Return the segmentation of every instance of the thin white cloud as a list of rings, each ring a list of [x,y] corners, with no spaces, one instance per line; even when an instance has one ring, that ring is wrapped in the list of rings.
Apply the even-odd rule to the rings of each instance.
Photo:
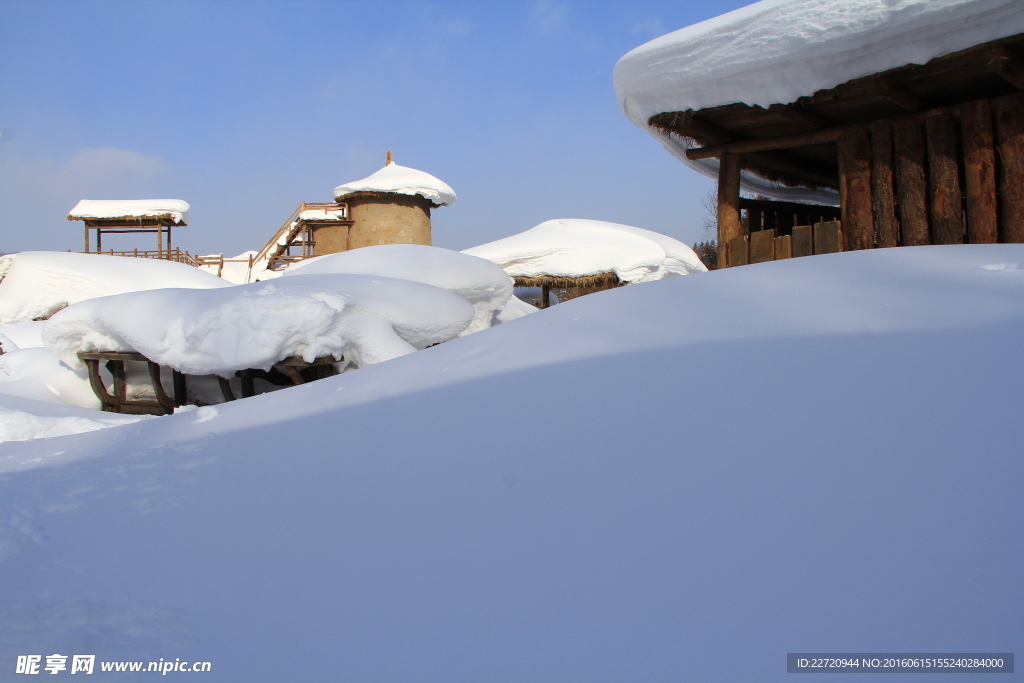
[[[638,34],[650,39],[658,37],[665,33],[660,20],[656,18],[635,24],[631,29],[631,34]]]
[[[541,35],[549,35],[560,29],[569,10],[569,5],[552,2],[548,0],[538,0],[534,5],[530,19],[533,29]]]

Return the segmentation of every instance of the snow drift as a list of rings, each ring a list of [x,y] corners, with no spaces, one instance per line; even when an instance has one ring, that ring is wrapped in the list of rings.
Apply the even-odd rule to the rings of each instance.
[[[385,681],[793,681],[785,667],[786,652],[1019,652],[1024,639],[1024,498],[1023,422],[1024,245],[963,245],[870,250],[791,259],[639,284],[576,299],[517,321],[360,371],[230,404],[74,436],[0,446],[0,660],[10,667],[19,653],[95,653],[99,661],[212,660],[215,681],[334,680]],[[886,680],[922,681],[918,675],[890,674]]]
[[[136,291],[174,287],[178,288],[209,289],[231,286],[226,281],[188,265],[162,260],[64,252],[21,252],[0,257],[0,323],[22,322],[49,316],[68,305],[91,298]]]
[[[512,296],[513,284],[511,279],[500,267],[485,259],[436,247],[420,245],[377,245],[314,258],[294,264],[285,271],[284,276],[334,273],[374,275],[413,281],[439,287],[462,297],[474,306],[476,313],[472,322],[462,334],[468,334],[489,327],[495,313],[502,311]]]
[[[463,253],[489,260],[500,266],[512,277],[537,277],[543,275],[572,278],[614,272],[621,281],[631,283],[652,281],[672,276],[703,272],[707,269],[690,247],[670,237],[640,228],[602,221],[582,219],[559,219],[545,222],[527,231],[500,240],[464,250]]]

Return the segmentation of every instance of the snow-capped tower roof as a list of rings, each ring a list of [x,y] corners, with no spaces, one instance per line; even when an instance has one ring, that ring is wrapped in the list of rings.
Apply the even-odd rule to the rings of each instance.
[[[338,186],[334,191],[335,200],[339,201],[345,196],[357,193],[376,193],[414,195],[422,196],[436,206],[450,205],[456,201],[456,194],[451,187],[436,177],[419,170],[399,165],[390,161],[382,169],[363,179]]]

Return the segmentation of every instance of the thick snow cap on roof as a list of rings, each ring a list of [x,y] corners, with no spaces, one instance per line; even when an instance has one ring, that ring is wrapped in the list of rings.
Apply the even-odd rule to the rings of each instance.
[[[707,270],[692,249],[683,243],[661,234],[635,227],[590,219],[559,219],[547,221],[522,233],[466,250],[462,253],[484,258],[498,264],[512,277],[536,277],[547,276],[573,278],[614,272],[621,281],[630,283],[652,281],[676,275],[683,275]]]
[[[179,288],[210,289],[229,287],[230,283],[214,275],[185,264],[155,259],[140,259],[106,255],[59,252],[21,252],[0,257],[0,323],[24,322],[47,317],[67,306],[87,299],[127,292],[173,287]]]
[[[685,157],[686,141],[646,126],[648,118],[662,112],[696,110],[735,103],[766,107],[775,103],[787,103],[856,78],[911,64],[917,64],[979,44],[1024,32],[1024,14],[1019,0],[765,0],[657,38],[627,53],[615,66],[613,79],[621,109],[635,124],[647,130],[685,164],[711,177],[717,177],[717,160],[688,161]],[[787,188],[744,173],[743,189],[780,198],[839,203],[836,193]]]
[[[456,195],[453,189],[441,180],[427,173],[414,169],[391,163],[364,179],[341,185],[335,188],[334,193],[335,199],[338,200],[347,195],[359,192],[390,193],[422,196],[436,205],[452,205],[456,200]]]
[[[189,211],[191,206],[186,202],[178,199],[99,200],[92,200],[84,199],[79,201],[69,214],[68,218],[73,220],[94,219],[108,219],[153,217],[170,215],[176,223],[184,225],[190,221]]]

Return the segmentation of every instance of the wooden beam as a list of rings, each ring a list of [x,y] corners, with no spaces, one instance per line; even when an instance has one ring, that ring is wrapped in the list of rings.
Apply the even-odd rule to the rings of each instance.
[[[967,199],[967,230],[969,243],[994,243],[998,241],[996,178],[992,113],[989,100],[979,100],[961,105],[960,114],[964,152],[964,165]]]
[[[845,240],[845,251],[874,248],[874,226],[872,205],[871,154],[871,142],[867,124],[855,124],[844,128],[838,142],[840,170],[840,189],[842,216],[842,229]]]
[[[965,228],[963,220],[957,152],[957,136],[954,118],[948,109],[938,109],[930,111],[925,120],[928,154],[931,233],[932,244],[963,244],[965,239]]]
[[[733,239],[743,235],[743,227],[741,221],[739,204],[740,196],[740,177],[741,165],[739,155],[725,154],[720,158],[717,201],[718,242],[719,246],[730,245]],[[734,265],[728,257],[725,263],[720,263],[720,267],[728,267]]]
[[[879,77],[873,90],[875,94],[889,101],[903,109],[909,112],[916,112],[922,110],[924,107],[922,100],[911,92],[894,84],[886,78]]]
[[[893,139],[892,120],[884,119],[869,123],[872,153],[872,199],[878,247],[898,247],[898,226],[895,214]]]
[[[1000,241],[1019,243],[1024,242],[1024,94],[998,99],[992,102],[995,118],[995,129],[997,149],[1001,163],[1000,183]]]
[[[923,123],[919,116],[893,120],[893,134],[896,176],[896,190],[898,199],[902,246],[929,245],[929,234],[927,192],[926,156]]]
[[[835,125],[831,120],[807,108],[790,104],[773,104],[768,107],[768,111],[778,114],[788,119],[808,126],[813,129],[827,128]]]
[[[1024,90],[1024,64],[1007,45],[998,45],[987,49],[985,57],[985,63],[987,67],[1019,90]]]
[[[724,154],[743,154],[811,145],[838,141],[842,127],[835,127],[828,129],[777,137],[732,142],[708,147],[687,149],[686,155],[689,160],[696,160],[720,156]]]

